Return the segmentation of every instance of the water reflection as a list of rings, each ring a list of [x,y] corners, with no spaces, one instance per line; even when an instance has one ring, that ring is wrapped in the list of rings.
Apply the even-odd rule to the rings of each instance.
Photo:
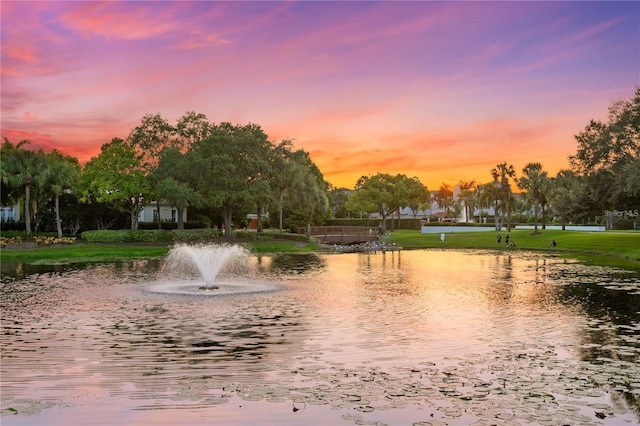
[[[0,303],[2,340],[1,369],[3,424],[67,424],[88,408],[96,424],[155,422],[158,409],[165,424],[206,423],[213,415],[225,424],[333,424],[342,422],[392,424],[505,422],[571,424],[588,423],[611,424],[640,422],[640,288],[638,274],[524,253],[457,252],[432,250],[357,254],[256,256],[258,279],[279,285],[276,292],[205,297],[150,293],[148,286],[162,266],[157,260],[31,269],[23,267],[12,276],[3,277]]]

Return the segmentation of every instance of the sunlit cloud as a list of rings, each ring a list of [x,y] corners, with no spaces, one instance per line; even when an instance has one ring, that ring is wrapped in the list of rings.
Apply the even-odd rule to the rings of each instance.
[[[163,13],[166,8],[164,3],[156,3],[150,4],[140,3],[134,8],[130,7],[130,3],[124,2],[120,3],[108,2],[81,2],[78,7],[60,16],[59,21],[68,28],[86,37],[100,36],[105,38],[128,39],[138,39],[149,38],[161,35],[173,29],[175,25],[167,20]]]
[[[490,179],[489,170],[501,161],[512,163],[519,172],[528,161],[540,161],[551,173],[568,165],[567,157],[576,150],[574,137],[592,118],[603,119],[612,100],[630,96],[640,81],[640,22],[640,4],[632,2],[402,2],[154,2],[2,2],[1,136],[14,140],[30,139],[35,147],[57,148],[86,162],[100,151],[100,146],[115,137],[124,138],[146,113],[159,113],[173,122],[188,110],[205,113],[212,122],[257,123],[275,140],[293,139],[296,147],[307,150],[326,177],[333,185],[351,187],[360,176],[382,172],[417,176],[433,190],[443,182]]]

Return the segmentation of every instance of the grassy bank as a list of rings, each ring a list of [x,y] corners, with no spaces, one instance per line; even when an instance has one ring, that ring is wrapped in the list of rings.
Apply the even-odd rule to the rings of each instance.
[[[635,269],[640,269],[640,232],[593,232],[546,230],[539,230],[538,234],[534,235],[532,230],[513,230],[510,234],[510,241],[515,242],[515,247],[506,248],[505,241],[506,232],[455,232],[445,233],[445,242],[440,241],[440,234],[422,234],[418,231],[399,230],[392,233],[389,242],[395,243],[406,249],[431,248],[478,249],[513,250],[529,250],[544,251],[554,254],[575,257],[590,260],[594,263],[620,266]],[[497,234],[502,234],[502,243],[498,245],[496,239]],[[553,239],[558,244],[554,247],[548,246]]]
[[[400,230],[392,233],[388,241],[409,249],[433,248],[458,249],[528,250],[546,251],[551,254],[579,258],[595,264],[608,265],[640,270],[640,232],[589,232],[542,230],[537,235],[533,235],[531,230],[515,230],[510,233],[510,240],[515,242],[516,246],[507,248],[504,242],[505,232],[501,232],[503,238],[500,246],[496,242],[497,232],[450,232],[445,234],[445,242],[440,241],[440,234],[422,234],[418,231]],[[139,258],[165,257],[170,248],[170,244],[108,244],[79,242],[74,244],[26,248],[5,248],[0,250],[0,260],[10,262],[43,263],[63,263],[109,261]],[[319,251],[323,249],[319,244],[282,240],[250,241],[234,240],[257,253],[280,252],[300,252]],[[554,247],[548,247],[552,239],[558,244]]]
[[[112,244],[80,242],[68,245],[42,246],[23,248],[16,247],[0,249],[0,259],[7,262],[46,263],[66,263],[112,261],[141,258],[152,258],[165,256],[171,248],[169,244]],[[266,241],[254,241],[240,243],[256,253],[279,252],[301,252],[318,251],[320,245],[282,240],[268,240]]]

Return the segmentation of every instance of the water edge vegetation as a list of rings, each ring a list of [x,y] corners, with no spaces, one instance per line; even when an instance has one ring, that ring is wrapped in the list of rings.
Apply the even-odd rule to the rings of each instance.
[[[515,247],[507,247],[505,243],[505,232],[451,232],[445,234],[445,240],[441,241],[439,234],[422,234],[418,231],[410,230],[398,230],[389,234],[387,241],[407,249],[483,249],[505,251],[545,251],[551,255],[575,258],[594,264],[621,267],[627,269],[640,270],[640,232],[634,231],[581,232],[575,231],[542,230],[535,234],[528,230],[511,230],[510,241],[515,243]],[[172,246],[166,243],[150,244],[135,243],[119,244],[76,242],[78,243],[50,246],[26,246],[16,245],[0,250],[0,261],[38,263],[42,264],[51,263],[95,262],[164,257]],[[257,253],[300,252],[317,252],[330,251],[334,248],[312,241],[305,243],[298,241],[274,239],[268,240],[253,240],[237,238],[229,241],[234,243],[241,244]],[[496,236],[502,234],[502,242],[498,245]],[[556,245],[551,248],[550,241],[555,241]],[[223,237],[218,241],[227,241]]]

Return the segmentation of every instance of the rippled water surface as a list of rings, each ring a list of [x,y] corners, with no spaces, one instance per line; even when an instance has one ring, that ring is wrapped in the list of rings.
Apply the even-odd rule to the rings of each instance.
[[[258,273],[239,281],[247,289],[235,294],[192,295],[158,291],[158,287],[181,287],[182,281],[161,276],[158,260],[70,267],[33,267],[21,265],[9,273],[3,268],[1,303],[1,425],[180,425],[185,424],[260,425],[405,425],[534,424],[601,425],[640,424],[640,279],[637,273],[584,265],[571,261],[528,253],[433,251],[360,254],[262,256],[253,260]]]

